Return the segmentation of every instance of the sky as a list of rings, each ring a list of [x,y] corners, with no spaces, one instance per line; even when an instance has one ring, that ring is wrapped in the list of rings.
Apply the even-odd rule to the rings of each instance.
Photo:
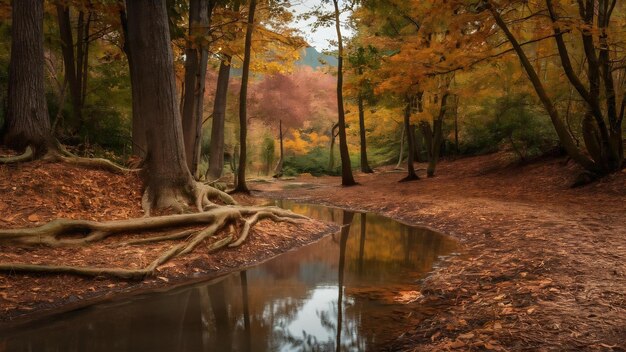
[[[294,21],[293,26],[301,31],[306,41],[320,52],[323,50],[329,49],[329,40],[336,40],[337,39],[335,27],[319,28],[314,32],[311,23],[314,22],[314,18],[307,21]],[[291,10],[296,16],[310,11],[319,4],[320,4],[321,0],[297,0],[292,2]],[[342,27],[342,34],[344,38],[349,37],[352,33],[348,28]],[[324,5],[324,6],[329,12],[334,10],[332,3]],[[341,17],[342,22],[346,20],[348,15],[344,13]]]

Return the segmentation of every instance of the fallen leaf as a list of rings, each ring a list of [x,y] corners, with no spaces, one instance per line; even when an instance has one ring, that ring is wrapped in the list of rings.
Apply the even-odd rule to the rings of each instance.
[[[457,337],[460,339],[464,339],[464,340],[468,339],[472,339],[475,335],[474,334],[470,332],[471,333],[468,333],[462,334]]]

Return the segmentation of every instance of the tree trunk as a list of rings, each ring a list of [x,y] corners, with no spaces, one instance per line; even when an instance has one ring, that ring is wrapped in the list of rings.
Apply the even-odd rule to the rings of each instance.
[[[343,57],[343,42],[341,32],[341,26],[338,0],[333,0],[335,11],[335,25],[337,34],[338,44],[337,90],[338,110],[339,139],[342,170],[342,185],[346,186],[357,185],[353,177],[350,158],[348,148],[346,130],[344,105],[343,104]]]
[[[62,53],[65,73],[65,79],[67,80],[70,92],[70,96],[72,105],[72,109],[75,118],[78,122],[82,121],[81,91],[80,82],[77,78],[77,65],[74,54],[74,45],[70,15],[70,10],[67,5],[57,4],[56,6],[58,23],[59,27]]]
[[[431,150],[430,154],[429,163],[427,169],[427,175],[429,178],[435,176],[435,172],[441,152],[441,146],[443,142],[443,119],[444,119],[447,107],[448,93],[444,93],[444,94],[441,100],[440,107],[439,115],[433,122],[433,127],[431,144],[428,146]]]
[[[418,134],[417,127],[416,125],[412,125],[411,124],[412,128],[410,132],[410,138],[412,139],[414,148],[414,162],[420,162],[422,161],[421,156],[421,145],[422,143],[421,138],[418,138]]]
[[[239,165],[237,175],[237,186],[234,191],[239,192],[250,193],[246,183],[247,143],[247,96],[251,55],[252,36],[254,28],[254,19],[257,1],[255,0],[250,0],[246,33],[243,64],[239,106],[240,138],[240,152]]]
[[[414,141],[412,137],[411,131],[415,127],[410,123],[411,109],[411,105],[408,101],[404,113],[404,124],[406,132],[408,149],[407,166],[407,176],[400,181],[407,181],[418,180],[419,178],[415,171],[414,166],[415,151],[414,146]]]
[[[44,5],[43,0],[21,0],[12,2],[12,39],[9,72],[7,113],[4,129],[4,141],[7,146],[16,149],[23,149],[30,146],[36,157],[46,154],[48,150],[54,147],[45,94],[44,61],[44,37],[43,33]]]
[[[339,126],[337,122],[331,129],[331,137],[330,135],[331,142],[330,146],[329,165],[329,170],[330,172],[334,172],[335,166],[334,157],[335,159],[335,151],[334,153],[335,145],[335,141],[338,134],[339,133],[334,130],[338,130]]]
[[[363,98],[361,94],[359,94],[358,99],[359,120],[360,142],[360,160],[361,172],[366,173],[373,173],[373,171],[369,165],[367,157],[366,144],[366,134],[364,116],[364,107]]]
[[[458,155],[460,154],[459,141],[458,117],[458,113],[459,101],[460,97],[457,95],[455,95],[455,100],[454,121],[454,136],[455,154]]]
[[[128,25],[127,13],[123,8],[120,12],[120,20],[124,39],[123,50],[127,57],[131,80],[132,112],[132,151],[134,155],[144,159],[147,153],[147,146],[145,130],[143,118],[139,113],[139,108],[137,104],[138,100],[135,98],[139,96],[138,90],[138,86],[132,83],[132,77],[134,76],[135,66],[131,52],[131,49],[129,44]]]
[[[404,143],[405,135],[406,131],[406,127],[404,123],[402,125],[402,130],[401,134],[400,145],[398,161],[395,168],[398,169],[399,169],[403,159]]]
[[[280,155],[279,160],[274,171],[274,177],[278,177],[282,174],[282,170],[284,161],[284,154],[283,137],[282,120],[279,120],[279,135],[280,151]]]
[[[209,33],[210,13],[212,9],[209,5],[207,0],[191,0],[189,4],[189,38],[185,54],[185,73],[182,121],[185,150],[187,165],[192,175],[196,175],[200,160],[201,133],[203,117],[203,103],[205,87],[205,81],[208,58],[208,51],[206,46],[201,44]]]
[[[497,9],[495,9],[491,3],[488,8],[496,22],[504,33],[514,49],[532,84],[537,94],[550,117],[561,144],[571,158],[585,169],[589,171],[602,173],[601,167],[581,151],[577,146],[573,138],[569,133],[551,99],[548,95],[542,83],[535,70],[521,46],[502,18]]]
[[[159,208],[173,206],[182,201],[189,201],[193,195],[195,184],[187,167],[185,159],[181,120],[176,97],[176,86],[173,63],[173,59],[165,0],[135,0],[127,2],[128,24],[128,35],[130,50],[134,67],[131,73],[131,82],[137,94],[133,96],[140,116],[145,117],[145,130],[147,145],[146,170],[146,194],[151,207]]]
[[[228,89],[230,74],[230,56],[227,56],[221,61],[218,75],[213,112],[209,160],[209,168],[207,172],[206,179],[211,180],[219,179],[222,175],[224,164],[224,132],[226,109]]]

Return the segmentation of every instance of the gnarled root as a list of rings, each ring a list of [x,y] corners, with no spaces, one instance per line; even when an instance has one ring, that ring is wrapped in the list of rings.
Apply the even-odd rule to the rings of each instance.
[[[185,199],[190,199],[195,206],[198,212],[209,210],[219,206],[215,204],[209,199],[217,198],[227,205],[236,205],[237,203],[230,195],[218,189],[199,182],[195,182],[189,196],[179,189],[169,190],[165,190],[161,189],[158,195],[151,194],[150,187],[146,187],[142,199],[142,208],[146,217],[149,217],[153,208],[162,209],[170,208],[178,213],[182,213],[186,210],[189,202]]]
[[[122,174],[130,172],[137,172],[141,169],[128,169],[114,163],[107,159],[101,158],[86,158],[75,155],[68,151],[56,140],[56,150],[47,154],[44,158],[54,161],[64,162],[69,164],[87,168],[108,170],[107,171],[118,174]]]
[[[76,156],[68,151],[57,141],[55,142],[54,148],[50,148],[47,153],[40,157],[43,160],[57,162],[62,162],[81,167],[95,169],[101,169],[118,174],[123,174],[129,172],[136,172],[140,169],[128,169],[114,163],[107,159],[99,158],[88,158]],[[28,146],[22,155],[11,157],[0,157],[0,164],[7,164],[31,161],[36,159],[32,147]]]
[[[17,156],[9,157],[0,157],[0,164],[7,164],[23,162],[32,160],[34,155],[33,150],[30,146],[25,149],[25,150],[23,154]]]
[[[51,246],[67,246],[86,245],[120,233],[161,230],[171,228],[198,225],[209,225],[201,230],[188,230],[166,235],[161,235],[123,243],[122,245],[139,245],[152,242],[171,241],[184,239],[182,243],[175,244],[145,268],[135,269],[79,267],[56,265],[41,265],[0,263],[0,271],[60,273],[90,276],[104,275],[127,279],[139,279],[154,274],[157,267],[176,257],[190,253],[208,238],[214,236],[227,227],[231,230],[227,236],[209,245],[207,251],[213,251],[227,246],[234,247],[241,245],[249,235],[250,230],[259,220],[270,219],[274,221],[295,223],[308,218],[276,207],[259,207],[221,206],[202,213],[174,215],[135,219],[100,222],[81,220],[55,220],[41,226],[30,228],[0,230],[0,241],[32,245],[39,244]],[[82,233],[83,237],[76,239],[63,239],[63,235]],[[244,222],[241,232],[236,236],[233,224]]]

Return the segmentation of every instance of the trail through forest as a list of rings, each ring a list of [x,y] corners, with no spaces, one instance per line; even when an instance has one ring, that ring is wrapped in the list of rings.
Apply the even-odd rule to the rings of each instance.
[[[577,167],[564,165],[565,159],[548,159],[526,166],[506,166],[509,159],[504,153],[442,163],[441,176],[407,183],[395,182],[404,176],[387,167],[374,174],[358,174],[359,187],[339,188],[336,178],[303,176],[295,180],[252,185],[263,190],[262,196],[293,199],[379,213],[411,224],[424,225],[454,236],[463,242],[463,256],[450,258],[427,279],[423,286],[421,303],[430,316],[422,320],[413,320],[390,350],[433,350],[483,348],[490,350],[578,350],[582,349],[619,350],[626,348],[623,338],[626,334],[626,243],[623,216],[626,212],[626,173],[621,172],[584,188],[570,190],[569,186],[576,176]],[[424,168],[421,164],[417,168],[421,177]]]

